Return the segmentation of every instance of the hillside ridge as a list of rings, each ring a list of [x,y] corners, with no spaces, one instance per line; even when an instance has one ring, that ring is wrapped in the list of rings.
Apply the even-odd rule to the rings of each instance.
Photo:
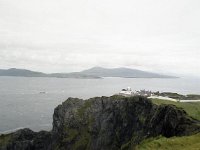
[[[78,72],[62,73],[46,73],[28,70],[26,69],[19,69],[15,68],[5,69],[0,69],[0,76],[4,76],[31,77],[48,77],[67,78],[89,78],[93,79],[107,77],[112,77],[131,78],[176,78],[173,76],[163,75],[155,73],[145,71],[134,69],[122,67],[120,68],[108,68],[98,67],[94,67],[92,68]]]

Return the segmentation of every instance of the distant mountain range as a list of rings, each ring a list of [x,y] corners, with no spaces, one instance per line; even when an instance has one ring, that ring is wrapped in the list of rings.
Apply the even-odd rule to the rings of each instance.
[[[39,72],[23,69],[18,69],[14,68],[8,69],[0,69],[0,76],[11,76],[30,77],[48,77],[67,78],[95,78],[112,77],[131,78],[174,78],[173,76],[163,75],[150,72],[143,71],[135,69],[125,68],[111,68],[111,69],[99,67],[93,67],[93,68],[79,72],[65,73],[50,73],[50,74]]]
[[[86,70],[85,70],[80,73],[84,74],[96,76],[103,77],[114,77],[131,78],[171,78],[174,76],[163,75],[150,72],[138,70],[137,69],[123,68],[112,68],[108,69],[108,68],[97,67],[93,67],[93,68]]]
[[[99,78],[101,77],[91,75],[87,75],[79,73],[80,72],[64,73],[50,73],[50,74],[39,72],[23,69],[20,69],[13,68],[9,69],[0,69],[0,76],[10,76],[27,77],[48,77],[65,78],[90,78],[88,79],[95,78]]]

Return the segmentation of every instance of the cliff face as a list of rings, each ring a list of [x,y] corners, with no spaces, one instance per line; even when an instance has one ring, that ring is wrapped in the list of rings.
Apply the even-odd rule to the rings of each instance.
[[[57,107],[54,112],[53,119],[53,128],[51,132],[42,132],[36,133],[27,129],[16,132],[9,135],[0,136],[0,149],[17,149],[15,150],[32,149],[43,150],[47,149],[72,150],[82,150],[86,149],[95,150],[111,150],[128,149],[132,148],[144,139],[150,137],[161,135],[168,137],[175,136],[189,135],[200,132],[200,122],[187,116],[185,111],[172,105],[163,105],[159,106],[152,104],[150,100],[142,97],[133,97],[127,98],[119,96],[113,96],[111,97],[98,97],[85,100],[70,98]],[[14,136],[17,132],[18,136]]]

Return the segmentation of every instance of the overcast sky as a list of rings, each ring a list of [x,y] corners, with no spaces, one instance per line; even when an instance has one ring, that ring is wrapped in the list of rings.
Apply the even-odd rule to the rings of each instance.
[[[182,74],[200,76],[200,0],[0,0],[0,68],[11,68],[9,67],[23,68],[47,72],[63,72],[78,71],[95,66],[110,67],[127,67],[163,73]]]

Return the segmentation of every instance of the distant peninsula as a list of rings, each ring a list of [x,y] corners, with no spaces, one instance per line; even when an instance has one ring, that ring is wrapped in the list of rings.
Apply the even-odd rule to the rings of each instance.
[[[81,72],[62,73],[52,73],[46,74],[48,73],[39,72],[23,69],[12,68],[8,69],[0,69],[0,76],[6,76],[25,77],[47,77],[66,78],[76,78],[91,79],[95,79],[107,77],[112,77],[131,78],[177,78],[173,76],[163,75],[159,74],[145,71],[135,69],[125,68],[106,68],[98,67],[94,67],[87,70],[79,71]]]

